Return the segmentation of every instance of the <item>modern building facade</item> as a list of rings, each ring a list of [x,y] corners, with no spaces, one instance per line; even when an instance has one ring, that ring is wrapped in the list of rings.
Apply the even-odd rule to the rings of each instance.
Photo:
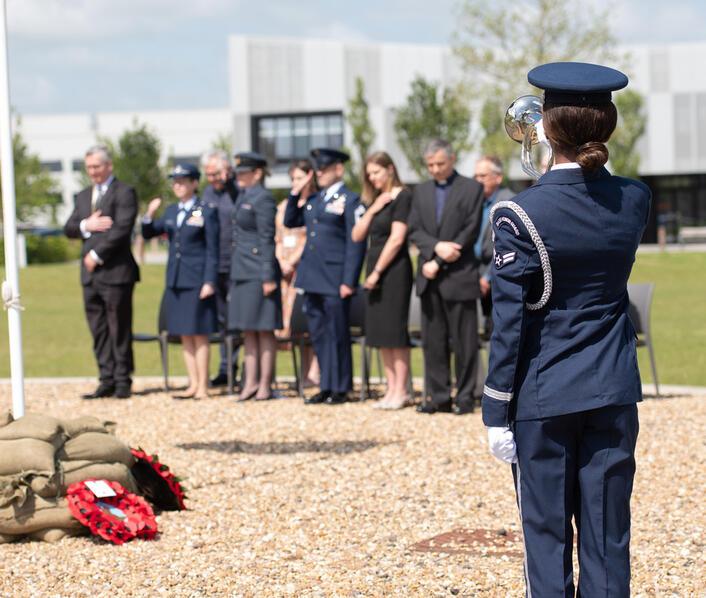
[[[149,126],[162,141],[164,157],[194,160],[224,135],[232,140],[235,151],[253,149],[268,155],[273,165],[272,187],[288,187],[286,165],[295,158],[307,156],[310,147],[350,145],[351,134],[344,117],[358,77],[363,78],[371,122],[377,134],[374,147],[387,150],[397,162],[404,180],[415,183],[415,177],[397,144],[394,129],[394,110],[403,103],[417,74],[448,87],[460,80],[460,71],[449,46],[350,42],[327,40],[254,37],[234,35],[228,39],[229,106],[214,110],[170,111],[49,115],[22,115],[22,132],[29,146],[61,181],[65,206],[60,218],[70,211],[84,152],[98,137],[116,138],[136,120]],[[632,58],[631,87],[644,94],[648,128],[640,143],[641,175],[653,187],[661,221],[689,227],[706,227],[706,70],[697,67],[706,60],[706,43],[626,47]],[[459,165],[459,171],[471,174],[475,155],[465,155]],[[510,178],[524,178],[518,163],[510,167]],[[529,87],[517,90],[518,96],[529,91]],[[645,239],[654,239],[654,230]]]

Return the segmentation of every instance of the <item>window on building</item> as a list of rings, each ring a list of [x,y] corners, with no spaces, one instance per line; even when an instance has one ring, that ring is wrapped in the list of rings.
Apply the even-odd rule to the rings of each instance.
[[[61,161],[45,161],[41,162],[41,168],[49,172],[62,172],[62,165]]]
[[[308,158],[311,149],[317,147],[327,147],[338,148],[343,145],[343,114],[339,112],[252,116],[252,145],[254,150],[262,153],[273,167],[284,166],[297,159]]]

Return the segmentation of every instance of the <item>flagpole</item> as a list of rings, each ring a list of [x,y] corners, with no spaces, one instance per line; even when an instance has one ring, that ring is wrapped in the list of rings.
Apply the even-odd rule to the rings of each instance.
[[[0,161],[2,181],[3,224],[5,259],[5,280],[2,284],[2,300],[8,315],[8,324],[13,417],[16,419],[24,415],[24,382],[22,348],[20,292],[17,252],[16,209],[14,171],[9,84],[9,65],[7,47],[7,33],[6,0],[0,0]]]

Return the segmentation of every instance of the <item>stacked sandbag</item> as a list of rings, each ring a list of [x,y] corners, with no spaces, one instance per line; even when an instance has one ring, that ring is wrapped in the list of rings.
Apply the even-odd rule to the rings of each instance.
[[[67,535],[88,532],[69,512],[65,497],[67,487],[74,483],[88,479],[105,479],[117,482],[131,492],[137,492],[137,486],[129,468],[136,462],[129,447],[113,435],[115,424],[87,416],[63,421],[46,415],[28,413],[17,421],[0,413],[0,543],[15,540],[26,536],[47,541],[56,541]]]

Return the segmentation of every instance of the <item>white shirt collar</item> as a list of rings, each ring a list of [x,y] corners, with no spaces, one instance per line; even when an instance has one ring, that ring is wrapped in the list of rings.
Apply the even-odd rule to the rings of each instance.
[[[184,202],[179,202],[178,207],[179,205],[179,209],[183,209],[188,212],[191,209],[195,202],[196,198],[197,197],[193,196],[192,197]]]
[[[96,185],[97,188],[104,194],[114,179],[115,177],[111,174],[104,182]]]
[[[325,201],[329,199],[343,186],[344,182],[345,181],[338,181],[327,188],[324,197]]]
[[[570,169],[581,168],[579,164],[575,162],[571,162],[567,163],[564,163],[554,164],[551,169],[552,170],[557,170]]]

